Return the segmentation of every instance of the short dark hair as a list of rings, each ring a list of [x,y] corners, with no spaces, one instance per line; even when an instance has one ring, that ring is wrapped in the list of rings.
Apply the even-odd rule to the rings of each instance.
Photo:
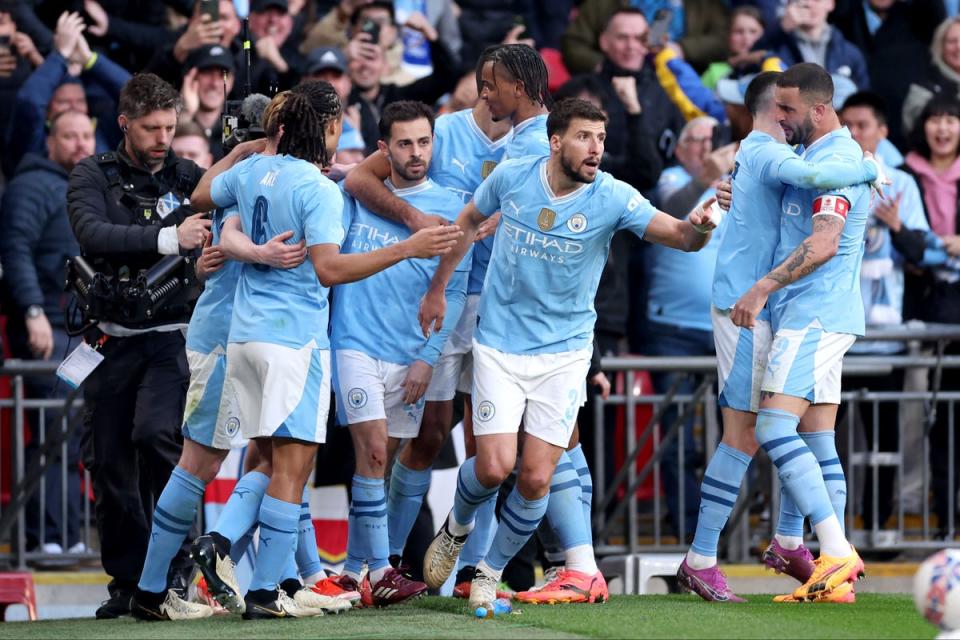
[[[600,33],[606,32],[610,27],[615,18],[621,15],[638,15],[646,20],[647,17],[643,10],[638,7],[627,6],[623,6],[614,10],[607,18]]]
[[[550,106],[552,102],[548,87],[548,71],[542,58],[536,50],[525,44],[506,44],[487,47],[478,59],[475,72],[478,91],[480,93],[482,70],[487,61],[494,63],[494,73],[498,67],[502,67],[510,77],[523,83],[525,93],[529,99],[541,105]]]
[[[173,109],[179,114],[182,107],[182,103],[180,95],[169,83],[152,73],[139,73],[132,76],[122,88],[119,98],[119,113],[132,120],[142,117],[154,111]]]
[[[762,29],[766,30],[766,25],[762,13],[756,6],[750,5],[739,5],[730,14],[730,23],[731,27],[735,19],[739,16],[745,16],[753,19],[759,23]]]
[[[800,63],[792,65],[777,78],[777,86],[783,88],[798,88],[801,95],[807,98],[812,98],[817,102],[832,105],[834,90],[833,80],[828,72],[822,66],[812,63]]]
[[[602,80],[595,74],[583,74],[575,76],[562,85],[553,95],[554,101],[560,101],[569,98],[576,98],[582,93],[586,93],[597,98],[605,109],[608,99],[608,95]]]
[[[929,160],[932,153],[926,138],[925,125],[928,120],[940,116],[951,116],[960,118],[960,103],[955,96],[947,93],[936,94],[926,105],[917,119],[911,132],[911,148],[920,155]]]
[[[399,122],[409,122],[421,119],[427,119],[432,133],[434,129],[435,116],[431,108],[422,102],[410,100],[392,102],[384,108],[379,123],[379,130],[380,138],[385,141],[390,140],[393,124]]]
[[[374,0],[374,1],[360,7],[350,16],[350,22],[351,26],[356,27],[359,22],[361,15],[366,11],[370,9],[383,9],[389,11],[391,22],[395,24],[396,20],[395,8],[393,2],[381,0]]]
[[[859,91],[849,96],[844,103],[840,111],[842,112],[850,108],[862,107],[870,109],[880,124],[887,125],[886,105],[882,97],[875,93],[870,91]]]
[[[776,84],[781,73],[776,71],[766,71],[758,74],[748,85],[744,97],[744,104],[747,108],[752,116],[756,117],[757,115],[769,101],[769,93]]]
[[[555,134],[562,134],[566,132],[572,120],[577,118],[607,124],[608,118],[602,111],[590,102],[576,98],[567,98],[556,103],[547,118],[547,134],[551,137]]]

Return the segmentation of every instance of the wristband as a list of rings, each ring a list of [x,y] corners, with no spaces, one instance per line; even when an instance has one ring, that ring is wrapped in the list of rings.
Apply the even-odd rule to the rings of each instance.
[[[98,52],[92,52],[91,56],[83,66],[83,71],[88,71],[94,66],[97,61],[98,57]]]

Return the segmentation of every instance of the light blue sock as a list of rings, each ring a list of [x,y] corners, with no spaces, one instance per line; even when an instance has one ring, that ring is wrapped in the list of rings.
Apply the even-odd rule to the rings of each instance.
[[[298,566],[295,558],[295,554],[291,554],[287,560],[280,575],[279,584],[290,579],[295,579],[299,581],[299,575]]]
[[[369,570],[372,571],[389,566],[389,539],[387,525],[387,513],[384,480],[379,478],[370,478],[354,475],[352,483],[352,500],[350,510],[350,527],[349,538],[353,539],[356,534],[358,544],[351,550],[348,543],[348,571],[354,572],[358,555],[361,562],[366,561]]]
[[[700,510],[692,548],[695,553],[715,559],[720,535],[727,522],[739,494],[741,483],[751,461],[751,456],[725,444],[721,443],[710,460],[702,480]]]
[[[182,544],[193,523],[198,505],[202,497],[205,484],[200,480],[177,465],[173,471],[159,498],[154,514],[149,544],[139,584],[141,590],[153,593],[165,593],[167,588],[167,579],[170,563]]]
[[[593,541],[592,530],[592,509],[593,489],[592,476],[580,443],[569,451],[567,453],[578,475],[581,487],[581,496],[582,508],[590,544],[592,545]]]
[[[231,544],[235,543],[257,523],[261,507],[261,502],[265,494],[270,478],[264,474],[253,470],[243,475],[237,483],[217,521],[213,530],[230,540]]]
[[[389,555],[402,555],[406,541],[420,511],[424,498],[429,490],[431,482],[432,467],[422,470],[414,470],[402,465],[398,459],[393,466],[390,479],[390,487],[387,505],[387,514],[389,534]]]
[[[309,501],[310,493],[309,487],[305,487],[302,498],[298,532],[298,540],[296,554],[296,562],[300,576],[305,578],[321,572],[323,568],[318,552],[315,529],[313,524]]]
[[[497,498],[496,493],[491,495],[477,508],[474,518],[474,527],[470,533],[460,554],[458,568],[469,566],[476,567],[477,563],[488,553],[492,539],[496,521],[495,511]]]
[[[800,417],[785,411],[774,409],[759,409],[756,427],[757,440],[770,457],[777,469],[780,480],[795,502],[800,513],[809,518],[812,526],[818,524],[833,514],[833,507],[830,501],[817,460],[796,431]]]
[[[845,528],[845,513],[847,493],[847,486],[844,472],[836,449],[835,432],[833,430],[799,434],[817,459],[819,463],[827,491],[833,506],[834,512],[840,522],[841,528]]]
[[[256,528],[254,526],[238,540],[231,545],[230,556],[232,560],[235,564],[239,564],[241,560],[248,550],[251,545]]]
[[[258,556],[249,590],[276,590],[285,567],[293,556],[297,538],[297,528],[300,512],[300,503],[287,503],[265,494],[262,500],[259,517],[260,532]]]
[[[466,526],[473,522],[477,509],[492,496],[495,496],[499,489],[499,486],[491,488],[485,487],[477,478],[475,469],[476,461],[475,456],[464,461],[459,470],[453,510],[454,519],[458,524]]]
[[[551,483],[546,514],[549,523],[564,550],[590,544],[590,537],[583,516],[583,509],[580,480],[577,472],[567,453],[563,452],[558,461]]]
[[[495,532],[493,541],[484,562],[496,571],[502,571],[506,565],[524,545],[535,531],[546,512],[549,499],[549,494],[535,500],[527,500],[521,496],[515,485],[501,509],[499,524]],[[581,517],[575,520],[582,522]]]
[[[804,533],[804,517],[784,485],[781,483],[780,492],[780,504],[776,532],[779,536],[798,537],[802,537]]]

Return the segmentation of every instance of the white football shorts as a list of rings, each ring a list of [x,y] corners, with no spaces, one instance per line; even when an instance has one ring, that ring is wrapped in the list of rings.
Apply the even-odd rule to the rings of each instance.
[[[407,374],[407,366],[379,360],[357,350],[339,349],[335,351],[336,371],[335,378],[338,422],[342,425],[351,425],[374,420],[386,420],[388,435],[395,438],[408,439],[418,437],[425,399],[421,398],[415,405],[403,404],[405,389],[401,386]]]
[[[223,450],[244,446],[246,442],[239,430],[239,420],[220,415],[226,369],[226,355],[223,345],[218,345],[211,353],[204,353],[186,349],[186,355],[190,372],[190,380],[187,392],[182,433],[184,437],[202,445]]]
[[[721,407],[728,407],[736,410],[755,413],[758,411],[761,385],[767,366],[768,355],[772,341],[772,330],[768,320],[757,319],[755,327],[751,330],[734,325],[730,318],[730,310],[721,310],[711,306],[711,315],[717,359],[719,387],[719,403]]]
[[[780,329],[774,335],[761,388],[765,392],[770,392],[804,398],[814,404],[840,404],[842,361],[845,354],[857,339],[853,334],[826,332],[817,320],[802,329]]]

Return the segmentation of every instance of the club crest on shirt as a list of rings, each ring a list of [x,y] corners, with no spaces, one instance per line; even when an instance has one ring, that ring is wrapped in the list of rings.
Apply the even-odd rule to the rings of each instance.
[[[491,401],[482,401],[477,407],[477,418],[481,421],[485,422],[490,420],[495,414],[495,407]]]
[[[545,207],[540,210],[537,220],[539,228],[543,231],[549,231],[554,225],[556,213],[550,209]]]
[[[239,430],[240,424],[240,420],[236,417],[231,417],[227,419],[224,425],[226,435],[231,438],[235,436]]]
[[[363,389],[357,388],[352,388],[347,395],[347,399],[350,406],[355,409],[359,409],[365,406],[367,402],[367,394]]]
[[[585,230],[587,226],[587,220],[584,214],[580,213],[576,213],[568,219],[567,226],[570,231],[574,233],[579,233]]]
[[[480,175],[482,180],[487,178],[497,166],[497,162],[492,160],[487,160],[482,163]]]

